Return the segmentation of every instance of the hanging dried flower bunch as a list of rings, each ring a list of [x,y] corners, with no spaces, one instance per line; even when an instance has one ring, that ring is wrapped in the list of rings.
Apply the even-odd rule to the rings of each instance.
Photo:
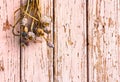
[[[21,44],[24,45],[28,46],[30,42],[35,42],[39,40],[36,40],[36,37],[43,37],[47,43],[48,46],[53,48],[54,46],[46,37],[45,39],[45,34],[48,34],[52,32],[48,29],[48,25],[49,26],[51,22],[51,18],[47,16],[41,16],[41,10],[39,6],[39,0],[27,0],[27,3],[23,6],[15,11],[15,13],[18,12],[19,9],[21,12],[21,16],[15,23],[13,27],[13,30],[12,31],[15,36],[20,36],[21,38]],[[19,26],[21,27],[20,30],[20,34],[16,34],[15,32],[15,28],[16,28],[18,23],[22,24]]]

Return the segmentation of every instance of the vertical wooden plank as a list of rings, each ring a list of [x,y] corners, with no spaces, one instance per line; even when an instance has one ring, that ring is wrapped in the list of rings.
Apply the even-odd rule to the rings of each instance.
[[[119,48],[119,44],[118,42],[120,38],[118,38],[119,36],[120,31],[119,30],[120,25],[119,23],[120,19],[119,18],[120,8],[120,4],[119,0],[89,0],[89,9],[88,7],[89,13],[89,30],[88,34],[89,32],[89,63],[90,67],[89,72],[89,82],[120,82],[120,64],[119,59],[120,55]]]
[[[117,47],[118,51],[118,55],[117,59],[118,63],[118,69],[120,69],[120,58],[119,60],[120,56],[119,53],[120,55],[120,28],[119,30],[120,26],[120,0],[118,0],[116,6],[117,4],[117,20],[116,18],[117,22],[117,28],[116,29],[118,33],[117,38],[116,44],[118,45],[118,49]],[[118,71],[118,78],[120,78],[120,71]],[[120,80],[120,79],[118,80],[119,82]]]
[[[24,48],[22,48],[22,82],[53,82],[53,56],[52,52],[53,50],[47,47],[46,41],[43,39],[42,38],[42,43],[32,43],[28,46]],[[40,0],[40,3],[42,11],[42,16],[47,15],[47,16],[51,16],[52,18],[53,13],[52,8],[53,10],[53,0]],[[53,27],[52,25],[54,24],[51,24],[50,29],[51,27],[51,31]],[[52,39],[52,32],[51,35],[48,37]]]
[[[86,71],[86,1],[84,0],[55,0],[54,4],[55,10],[54,17],[55,15],[55,25],[54,30],[55,34],[54,39],[55,44],[54,64],[54,82],[86,82],[87,77],[86,74],[87,74]]]
[[[6,31],[2,31],[5,30],[5,28],[2,27],[6,27],[5,23],[8,18],[9,23],[12,24],[13,24],[13,18],[14,10],[18,8],[20,5],[19,6],[20,0],[10,0],[12,1],[6,0],[0,0],[0,82],[19,82],[20,80],[20,67],[19,62],[20,64],[19,60],[20,54],[19,37],[14,37],[12,33],[12,29],[10,26],[10,29],[6,29],[7,30]]]

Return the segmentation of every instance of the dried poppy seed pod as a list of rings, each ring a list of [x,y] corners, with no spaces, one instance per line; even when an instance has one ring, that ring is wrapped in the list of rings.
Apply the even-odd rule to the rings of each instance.
[[[38,28],[37,28],[36,32],[37,36],[44,36],[44,31],[42,29]]]
[[[51,32],[51,30],[46,27],[43,29],[45,33],[50,34]]]
[[[27,33],[25,32],[23,32],[21,33],[22,37],[27,37]]]
[[[45,26],[49,26],[49,25],[51,22],[51,18],[47,16],[45,16],[41,17],[41,20],[40,20],[44,27]]]
[[[23,31],[27,33],[28,31],[28,27],[24,26],[26,27],[23,27]]]
[[[28,22],[28,19],[24,17],[22,20],[22,21],[21,25],[25,26]]]
[[[52,42],[48,41],[47,44],[50,48],[54,48],[54,44]]]
[[[35,38],[35,34],[32,32],[28,32],[28,36],[30,40],[34,39]]]

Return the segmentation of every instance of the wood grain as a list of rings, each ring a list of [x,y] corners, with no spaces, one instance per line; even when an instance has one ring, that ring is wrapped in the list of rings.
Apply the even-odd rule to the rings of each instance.
[[[22,71],[22,82],[53,82],[53,58],[52,49],[48,48],[46,44],[46,42],[43,38],[42,41],[42,43],[35,43],[37,44],[33,43],[28,46],[29,47],[22,48],[22,67],[21,65]],[[53,12],[52,13],[53,5],[53,0],[40,0],[40,3],[42,11],[42,16],[47,15],[47,16],[51,16],[52,18]],[[52,35],[48,36],[52,41]],[[52,29],[52,25],[54,24],[51,24],[50,28]]]
[[[120,82],[120,59],[119,61],[120,55],[120,28],[119,30],[120,24],[120,0],[88,0],[88,17],[86,17],[86,6],[87,0],[40,0],[40,3],[42,11],[42,16],[46,15],[52,17],[53,21],[50,26],[52,33],[46,37],[54,41],[55,46],[54,50],[48,47],[47,47],[46,43],[44,39],[42,39],[42,43],[32,43],[27,47],[22,47],[21,53],[20,50],[19,37],[13,36],[11,27],[9,27],[9,23],[13,25],[13,15],[15,10],[20,7],[20,0],[0,0],[0,56],[0,82],[56,82],[87,82],[89,78],[89,82]],[[89,43],[87,52],[87,45],[86,47],[87,37]],[[89,57],[87,61],[87,56],[87,55],[89,55]],[[87,74],[87,66],[89,70]],[[22,0],[23,2],[28,1],[26,0]],[[8,24],[5,23],[8,19]],[[88,37],[87,34],[87,28],[88,30]],[[8,28],[2,28],[6,26]],[[87,64],[89,59],[89,65]],[[88,23],[87,20],[85,20],[88,19]]]
[[[86,1],[84,0],[55,0],[54,5],[55,11],[54,15],[55,17],[54,38],[55,47],[54,58],[54,82],[86,82],[87,77],[86,74],[87,74],[86,71],[86,9]]]
[[[89,16],[88,16],[89,36],[88,35],[89,39],[89,82],[120,82],[120,71],[119,73],[120,65],[119,57],[120,53],[119,46],[119,41],[120,29],[119,31],[120,23],[120,13],[120,4],[119,0],[89,0]]]
[[[19,41],[19,37],[14,37],[11,30],[13,29],[10,27],[7,28],[9,29],[6,29],[6,32],[3,27],[5,27],[8,25],[5,25],[6,21],[8,20],[9,22],[8,27],[9,25],[9,24],[13,24],[13,18],[14,10],[15,10],[20,6],[19,1],[21,0],[10,0],[12,1],[6,0],[0,0],[0,82],[19,82],[20,80],[20,64],[19,66],[20,60],[19,62],[20,58],[20,50]]]

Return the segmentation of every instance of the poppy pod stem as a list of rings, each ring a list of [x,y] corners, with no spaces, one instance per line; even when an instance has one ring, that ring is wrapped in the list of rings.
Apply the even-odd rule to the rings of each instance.
[[[17,34],[13,31],[15,30],[15,26],[20,22],[21,18],[17,19],[19,20],[14,24],[15,25],[11,27],[13,27],[12,31],[13,35],[18,36],[20,36],[20,34]]]
[[[34,24],[34,20],[32,20],[31,28],[30,28],[32,32]]]
[[[24,12],[28,12],[29,4],[29,2],[31,1],[27,0],[27,4],[26,11]]]
[[[40,21],[38,19],[32,16],[28,13],[24,11],[23,12],[23,13],[36,21]]]

